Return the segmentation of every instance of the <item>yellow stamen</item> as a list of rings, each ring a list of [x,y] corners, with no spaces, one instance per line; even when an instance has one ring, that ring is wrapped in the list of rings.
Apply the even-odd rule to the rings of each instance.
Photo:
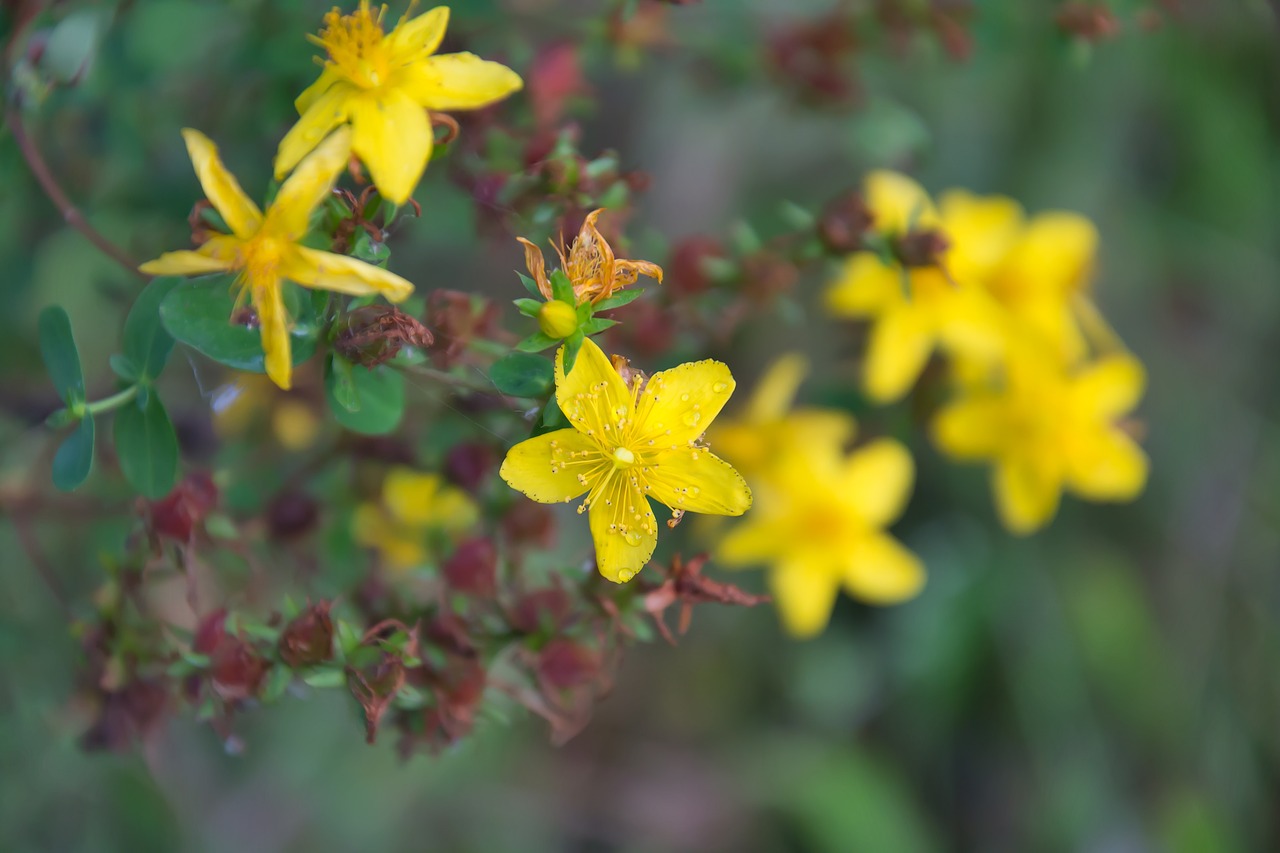
[[[311,39],[327,51],[331,61],[353,84],[371,90],[387,83],[393,69],[392,55],[385,44],[382,23],[387,8],[384,4],[374,13],[367,0],[362,0],[359,9],[348,15],[342,15],[336,7],[325,15],[323,28],[318,37]]]

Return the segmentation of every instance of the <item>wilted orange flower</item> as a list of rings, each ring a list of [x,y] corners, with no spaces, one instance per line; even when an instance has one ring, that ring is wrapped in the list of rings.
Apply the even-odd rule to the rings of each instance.
[[[611,247],[597,229],[596,221],[604,209],[598,209],[588,214],[567,255],[562,247],[553,243],[563,271],[572,283],[576,301],[580,304],[585,302],[596,303],[635,282],[640,274],[662,282],[664,272],[658,265],[648,261],[620,259],[616,258]],[[541,250],[529,240],[521,237],[517,239],[524,245],[526,265],[541,294],[549,301],[554,297]]]

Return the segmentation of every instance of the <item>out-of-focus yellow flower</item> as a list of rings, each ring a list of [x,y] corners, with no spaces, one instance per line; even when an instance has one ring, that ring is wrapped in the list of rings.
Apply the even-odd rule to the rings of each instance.
[[[896,264],[887,264],[876,254],[861,251],[850,256],[825,296],[827,307],[836,316],[872,320],[872,325],[865,357],[865,386],[868,396],[880,404],[900,399],[914,384],[936,346],[984,360],[998,358],[1004,346],[1004,324],[998,305],[981,289],[951,280],[937,267],[904,268]]]
[[[569,502],[586,493],[578,512],[588,511],[598,568],[605,578],[619,583],[628,581],[647,564],[656,546],[658,523],[649,503],[650,497],[671,508],[676,520],[687,511],[718,515],[742,515],[751,505],[751,493],[740,474],[701,444],[699,440],[729,398],[736,384],[726,365],[710,360],[684,364],[642,380],[638,375],[628,386],[600,348],[588,337],[567,376],[563,367],[564,347],[557,353],[555,374],[557,403],[573,427],[535,436],[509,449],[499,474],[513,488],[542,503]]]
[[[432,536],[455,539],[475,525],[478,518],[477,507],[465,492],[444,482],[438,474],[418,472],[407,468],[395,468],[385,477],[381,503],[362,503],[353,516],[353,532],[357,543],[378,550],[389,567],[402,570],[423,564],[433,552]]]
[[[616,258],[612,248],[597,229],[596,222],[605,209],[597,209],[587,215],[567,254],[561,246],[553,244],[560,261],[561,268],[572,283],[577,304],[586,302],[597,303],[635,282],[640,274],[662,283],[663,271],[658,265],[648,261],[620,259]],[[519,241],[524,247],[526,266],[540,293],[548,300],[553,299],[553,292],[542,252],[535,244],[520,236]]]
[[[715,547],[715,558],[727,565],[769,564],[769,583],[785,628],[796,637],[811,637],[825,629],[839,588],[863,602],[882,605],[898,603],[915,595],[924,583],[925,571],[919,559],[883,530],[899,517],[910,495],[914,473],[913,461],[904,446],[890,439],[878,439],[847,455],[828,447],[795,448],[777,463],[777,475],[758,491],[758,503],[750,518],[734,527]]]
[[[808,370],[807,358],[797,353],[789,353],[778,358],[769,368],[759,382],[742,415],[738,419],[716,424],[709,436],[719,453],[754,482],[768,478],[778,459],[794,447],[825,447],[840,450],[852,439],[856,428],[855,418],[845,412],[815,408],[793,408],[795,396]]]
[[[903,174],[885,170],[869,172],[864,181],[863,193],[866,206],[873,219],[872,228],[878,233],[887,237],[898,237],[910,231],[935,228],[939,225],[938,212],[930,197],[918,183]]]
[[[990,460],[994,466],[992,483],[1000,521],[1013,533],[1025,534],[1040,528],[1054,516],[1064,489],[1092,501],[1128,501],[1139,495],[1145,484],[1149,462],[1143,452],[1118,421],[1136,405],[1143,392],[1146,376],[1140,361],[1128,354],[1106,355],[1075,370],[1067,367],[1042,345],[1018,347],[1010,356],[1002,389],[970,392],[940,411],[932,425],[934,440],[943,452],[963,460]]]
[[[322,425],[313,406],[295,394],[282,392],[267,377],[250,374],[241,374],[234,380],[215,389],[211,399],[214,432],[225,439],[246,433],[256,421],[269,420],[272,434],[283,448],[292,451],[301,451],[313,445],[320,432]]]
[[[940,260],[952,279],[974,286],[988,286],[996,270],[1004,263],[1022,232],[1025,218],[1021,206],[1014,200],[1000,196],[983,197],[961,190],[949,190],[939,200],[939,227],[948,244]]]
[[[258,313],[267,375],[282,389],[291,387],[292,364],[288,318],[282,296],[282,281],[289,280],[306,287],[357,295],[380,294],[395,302],[410,296],[413,284],[383,269],[343,255],[308,248],[299,242],[306,236],[312,211],[327,197],[349,156],[351,131],[344,127],[330,136],[307,157],[282,186],[265,214],[250,200],[219,159],[216,146],[198,130],[182,130],[193,165],[207,198],[222,216],[233,233],[213,237],[197,249],[166,253],[138,268],[145,273],[155,275],[194,275],[213,272],[238,271],[242,300],[247,294]]]
[[[364,0],[354,13],[343,15],[335,8],[324,17],[324,29],[311,40],[328,52],[321,75],[294,103],[301,117],[280,143],[275,164],[276,179],[283,177],[336,126],[349,122],[353,130],[352,150],[364,162],[380,192],[397,205],[408,201],[430,159],[434,136],[426,110],[479,109],[502,99],[523,87],[522,79],[511,69],[468,53],[434,55],[448,26],[449,8],[439,6],[411,19],[406,14],[390,32],[383,32],[385,5],[375,10]]]
[[[1086,298],[1095,263],[1098,243],[1097,228],[1086,218],[1075,213],[1047,212],[1032,217],[1021,230],[1000,263],[985,282],[988,289],[1010,313],[1017,327],[1041,336],[1065,363],[1076,363],[1086,356],[1088,347],[1077,317],[1079,301]]]

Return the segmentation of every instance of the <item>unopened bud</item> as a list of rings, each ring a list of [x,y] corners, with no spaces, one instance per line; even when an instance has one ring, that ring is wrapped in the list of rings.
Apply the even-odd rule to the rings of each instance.
[[[552,300],[543,304],[538,312],[537,319],[541,331],[549,337],[560,340],[568,337],[578,330],[578,318],[575,308],[558,300]]]

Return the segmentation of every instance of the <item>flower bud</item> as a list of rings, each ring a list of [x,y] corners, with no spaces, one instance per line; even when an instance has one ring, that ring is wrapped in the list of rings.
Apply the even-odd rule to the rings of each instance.
[[[538,312],[537,319],[541,331],[549,337],[560,340],[569,337],[578,329],[578,319],[576,310],[572,306],[558,300],[552,300],[543,304]]]
[[[494,595],[496,590],[497,553],[492,541],[479,537],[462,542],[444,564],[443,573],[450,587],[456,591],[481,597]]]
[[[600,659],[597,653],[568,639],[558,638],[548,643],[540,652],[537,663],[538,673],[544,683],[556,689],[563,690],[574,688],[590,682],[596,677],[600,667]]]
[[[309,607],[290,622],[281,634],[278,647],[281,660],[293,668],[314,665],[332,659],[334,630],[330,613],[331,602],[322,602]]]

